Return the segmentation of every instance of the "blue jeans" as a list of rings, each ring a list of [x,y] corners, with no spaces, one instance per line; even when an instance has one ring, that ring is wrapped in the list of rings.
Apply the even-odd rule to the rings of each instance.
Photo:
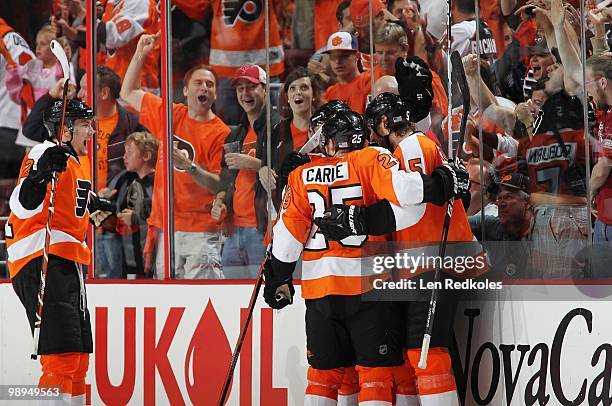
[[[226,238],[223,248],[222,255],[222,259],[223,273],[226,279],[253,279],[257,278],[259,269],[265,253],[265,248],[263,244],[264,235],[258,231],[253,227],[237,227],[232,235]]]
[[[608,242],[612,241],[612,226],[605,223],[596,218],[594,226],[594,231],[593,242]]]
[[[591,273],[593,278],[612,278],[612,226],[604,223],[598,219],[596,219],[594,227],[593,243],[591,265]]]
[[[101,234],[96,234],[95,258],[96,262],[96,277],[103,278],[117,279],[123,277],[123,252],[121,235],[109,232],[105,232]]]

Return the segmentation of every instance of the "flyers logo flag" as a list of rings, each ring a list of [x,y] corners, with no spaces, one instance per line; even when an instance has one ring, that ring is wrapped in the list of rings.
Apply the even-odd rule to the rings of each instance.
[[[227,26],[233,27],[239,19],[242,23],[253,23],[262,15],[263,9],[262,0],[223,0],[222,5],[223,9],[224,23]]]

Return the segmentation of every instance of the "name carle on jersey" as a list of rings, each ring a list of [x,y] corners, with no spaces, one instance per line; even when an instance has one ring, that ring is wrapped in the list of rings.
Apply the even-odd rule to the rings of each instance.
[[[302,179],[305,185],[312,184],[323,184],[327,185],[332,184],[338,181],[344,181],[349,179],[349,168],[347,162],[341,162],[332,166],[327,165],[323,166],[317,166],[305,169],[302,174]]]

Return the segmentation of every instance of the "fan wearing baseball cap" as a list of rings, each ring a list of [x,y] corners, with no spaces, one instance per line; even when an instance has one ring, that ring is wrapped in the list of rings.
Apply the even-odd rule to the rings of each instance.
[[[370,76],[365,73],[360,73],[358,67],[358,52],[357,47],[351,35],[346,32],[336,32],[329,37],[326,48],[324,52],[329,55],[331,68],[337,79],[337,83],[329,87],[322,97],[328,101],[336,99],[344,101],[350,106],[352,110],[362,114],[365,110],[367,97],[370,93]]]
[[[244,113],[239,126],[235,127],[225,140],[224,151],[221,167],[220,183],[211,212],[213,218],[219,222],[225,221],[224,231],[227,236],[222,253],[222,263],[226,278],[245,278],[257,276],[258,266],[265,253],[263,239],[267,224],[266,192],[258,178],[258,171],[261,167],[263,158],[266,153],[266,111],[265,107],[267,75],[263,69],[256,65],[244,65],[236,70],[230,85],[235,89],[238,102]],[[275,126],[279,121],[279,116],[275,111],[271,111],[271,125]]]
[[[360,52],[369,53],[370,51],[370,46],[369,23],[370,16],[369,12],[370,8],[370,0],[352,0],[350,6],[350,17],[356,32],[358,40],[358,44]],[[373,32],[375,32],[381,25],[385,23],[385,20],[394,21],[398,20],[385,6],[381,0],[372,0],[372,16]]]
[[[529,185],[530,181],[529,177],[520,173],[513,173],[505,176],[497,183],[491,185],[488,191],[496,196],[496,203],[498,207],[498,216],[484,215],[484,237],[482,233],[481,215],[477,214],[469,217],[470,226],[475,237],[483,243],[491,260],[494,272],[503,277],[524,277],[529,275],[528,265],[528,252],[517,252],[523,247],[527,247],[527,243],[518,244],[517,241],[532,241],[535,218],[533,209],[530,203]]]

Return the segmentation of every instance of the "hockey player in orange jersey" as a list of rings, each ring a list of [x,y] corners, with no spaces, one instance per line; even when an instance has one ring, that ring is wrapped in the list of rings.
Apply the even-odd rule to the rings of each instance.
[[[59,387],[61,392],[61,404],[85,404],[85,379],[89,363],[89,355],[93,350],[92,333],[81,266],[90,262],[90,251],[85,242],[90,214],[100,210],[111,210],[110,202],[106,201],[104,205],[91,191],[90,163],[87,154],[87,143],[93,134],[93,110],[80,101],[70,99],[67,103],[64,128],[60,131],[63,101],[56,101],[45,111],[45,124],[52,138],[32,148],[23,160],[18,183],[10,198],[11,213],[5,226],[8,256],[8,266],[14,289],[26,311],[30,326],[33,330],[37,312],[45,236],[51,187],[50,182],[54,172],[58,174],[55,192],[54,216],[51,224],[48,267],[38,348],[42,369],[42,375],[39,381],[39,387]],[[64,144],[57,144],[60,133]]]
[[[405,320],[405,363],[394,370],[397,387],[396,405],[407,406],[418,404],[426,406],[432,405],[458,405],[455,382],[452,372],[448,347],[452,323],[453,303],[448,296],[442,295],[438,303],[427,367],[423,369],[417,368],[427,313],[428,301],[406,301],[399,304],[403,309]],[[443,153],[435,143],[421,132],[416,132],[408,106],[399,96],[389,93],[381,93],[371,102],[366,111],[366,120],[378,143],[393,150],[401,168],[409,171],[427,174],[446,161]],[[393,240],[408,243],[409,251],[415,256],[437,246],[431,243],[438,243],[445,217],[445,208],[428,203],[413,208],[411,216],[395,217],[395,229],[401,230],[393,233]],[[362,234],[376,232],[368,228],[368,218],[376,218],[385,213],[380,210],[384,206],[380,204],[367,208],[359,208],[336,204],[327,214],[325,218],[316,221],[324,235],[333,241],[354,234],[351,229],[359,230]],[[462,202],[458,201],[455,205],[450,226],[448,241],[461,244],[461,253],[482,258],[482,249],[472,234]],[[422,85],[428,86],[429,69],[424,62],[413,57],[409,61],[419,66],[398,63],[399,75],[412,76],[412,86],[419,87],[417,76],[423,80]],[[353,210],[354,224],[351,228],[347,222],[349,210]],[[411,270],[418,274],[432,269]],[[382,232],[393,232],[394,228],[388,227]],[[421,75],[416,75],[416,71],[420,71]],[[407,82],[398,78],[398,82]]]
[[[335,405],[346,366],[356,365],[361,389],[358,396],[360,404],[392,405],[393,397],[393,367],[403,363],[397,319],[391,302],[362,302],[362,294],[372,289],[370,281],[373,271],[361,267],[361,261],[371,247],[386,238],[368,236],[350,237],[339,242],[329,241],[313,225],[314,218],[319,217],[330,204],[344,202],[372,204],[386,199],[395,206],[387,205],[390,211],[431,200],[433,196],[457,197],[454,179],[466,177],[453,172],[453,168],[439,168],[430,177],[399,170],[399,163],[386,149],[377,147],[363,148],[367,137],[363,119],[353,111],[336,113],[323,124],[321,143],[325,156],[297,168],[290,173],[278,220],[275,224],[271,252],[264,266],[265,281],[264,298],[272,308],[282,308],[293,302],[292,275],[297,261],[302,254],[302,295],[306,301],[306,328],[309,369],[305,405]],[[369,225],[374,228],[387,226],[386,220],[394,216],[388,212]]]

